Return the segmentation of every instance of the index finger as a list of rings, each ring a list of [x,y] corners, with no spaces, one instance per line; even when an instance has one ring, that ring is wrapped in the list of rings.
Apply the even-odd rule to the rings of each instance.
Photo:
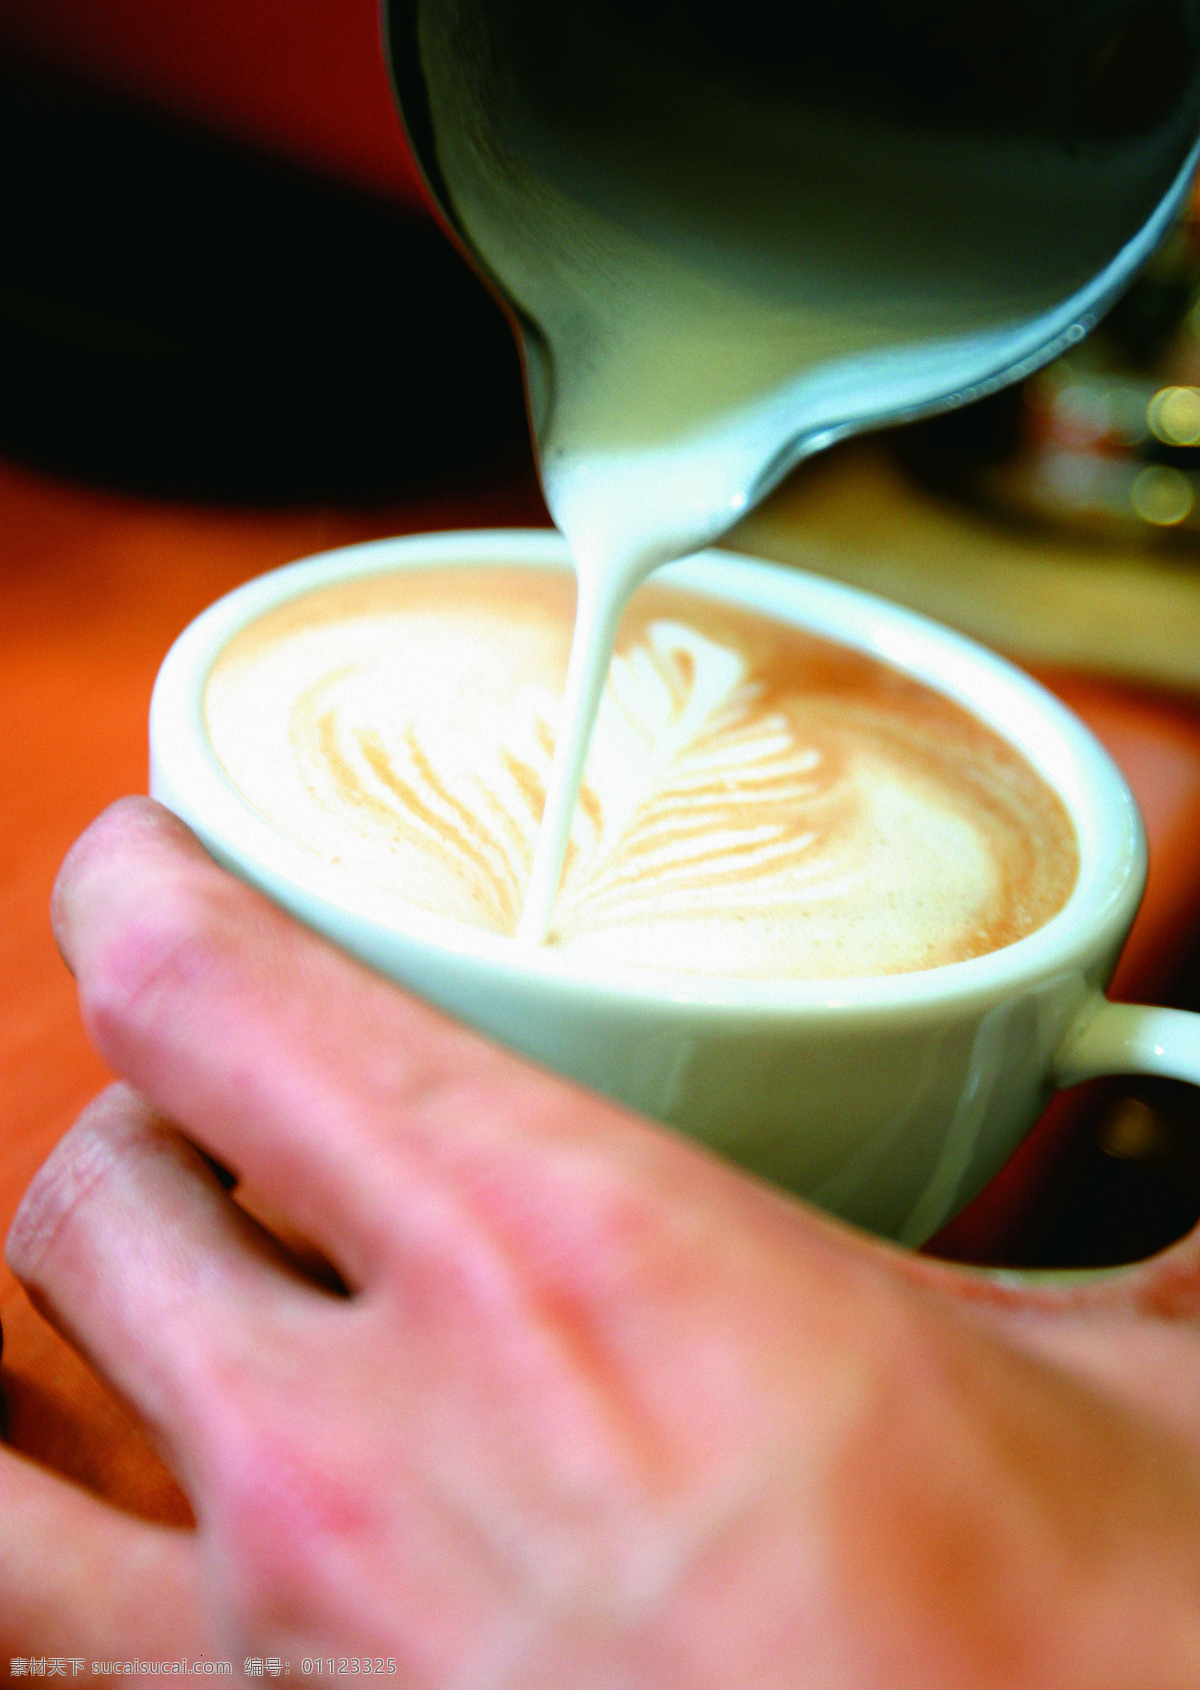
[[[454,1175],[429,1143],[447,1129],[512,1141],[526,1131],[563,1141],[600,1136],[609,1150],[630,1134],[646,1142],[660,1136],[630,1117],[497,1049],[350,959],[217,867],[182,823],[150,800],[128,799],[108,810],[72,849],[61,872],[54,899],[54,926],[63,954],[77,976],[85,1024],[99,1051],[158,1111],[249,1184],[329,1255],[352,1286],[365,1286],[377,1275],[404,1214],[454,1224]],[[669,1145],[669,1158],[686,1156],[682,1146]]]

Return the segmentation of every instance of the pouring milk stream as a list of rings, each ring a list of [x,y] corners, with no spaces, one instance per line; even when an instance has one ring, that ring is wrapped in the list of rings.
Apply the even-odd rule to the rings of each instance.
[[[1184,200],[1196,161],[1200,106],[1200,0],[1018,0],[977,12],[937,0],[781,9],[774,0],[681,7],[666,0],[386,0],[386,26],[393,76],[413,148],[445,220],[514,317],[523,346],[530,409],[548,507],[572,548],[578,583],[576,622],[550,783],[518,937],[538,944],[549,931],[589,741],[622,609],[635,587],[659,565],[713,542],[805,456],[854,431],[960,404],[1025,374],[1083,335],[1157,244]]]

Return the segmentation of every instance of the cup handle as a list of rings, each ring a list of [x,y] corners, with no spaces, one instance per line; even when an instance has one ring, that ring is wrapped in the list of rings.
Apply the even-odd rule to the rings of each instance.
[[[1104,1075],[1147,1074],[1163,1076],[1200,1084],[1200,1014],[1180,1010],[1110,1002],[1098,992],[1077,1016],[1058,1051],[1052,1073],[1053,1084],[1061,1088]]]

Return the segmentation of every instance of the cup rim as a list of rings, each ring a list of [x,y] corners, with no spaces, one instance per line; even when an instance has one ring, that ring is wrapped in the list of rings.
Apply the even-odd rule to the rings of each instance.
[[[994,652],[922,615],[845,583],[787,566],[713,548],[659,569],[654,578],[795,622],[901,669],[962,705],[1016,747],[1060,795],[1076,828],[1081,860],[1076,884],[1064,907],[1039,929],[1010,945],[961,961],[899,974],[802,981],[703,976],[583,962],[411,906],[373,885],[363,885],[274,827],[235,786],[208,745],[203,725],[203,693],[212,664],[234,632],[278,604],[328,583],[403,568],[470,566],[570,568],[568,545],[550,529],[481,529],[401,536],[336,548],[269,571],[239,586],[204,610],[175,641],[158,671],[150,711],[151,792],[186,822],[216,858],[300,913],[310,908],[375,939],[384,950],[452,956],[459,966],[588,997],[772,1016],[801,1010],[921,1012],[1009,994],[1016,986],[1052,978],[1119,943],[1140,899],[1146,871],[1146,837],[1134,798],[1113,760],[1079,719],[1040,683]],[[315,914],[311,925],[329,930]]]

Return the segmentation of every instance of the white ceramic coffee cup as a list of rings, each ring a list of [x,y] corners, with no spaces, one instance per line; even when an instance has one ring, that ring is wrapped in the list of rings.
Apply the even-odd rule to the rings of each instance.
[[[405,537],[323,554],[256,579],[213,605],[178,639],[161,668],[151,709],[151,791],[191,826],[216,859],[377,969],[515,1050],[668,1124],[857,1224],[912,1245],[926,1240],[979,1190],[1019,1144],[1053,1089],[1101,1074],[1147,1072],[1200,1081],[1200,1018],[1179,1011],[1110,1004],[1103,994],[1141,896],[1145,871],[1145,837],[1131,793],[1107,754],[1057,699],[996,655],[925,619],[838,583],[714,551],[666,568],[661,579],[772,614],[885,660],[965,705],[1014,744],[1062,797],[1078,832],[1081,862],[1077,886],[1063,909],[1044,927],[1006,948],[926,972],[828,982],[713,980],[589,966],[410,907],[319,858],[268,823],[233,786],[207,744],[202,695],[211,664],[234,634],[267,609],[328,582],[374,572],[467,564],[569,568],[562,539],[545,531],[496,531]]]

